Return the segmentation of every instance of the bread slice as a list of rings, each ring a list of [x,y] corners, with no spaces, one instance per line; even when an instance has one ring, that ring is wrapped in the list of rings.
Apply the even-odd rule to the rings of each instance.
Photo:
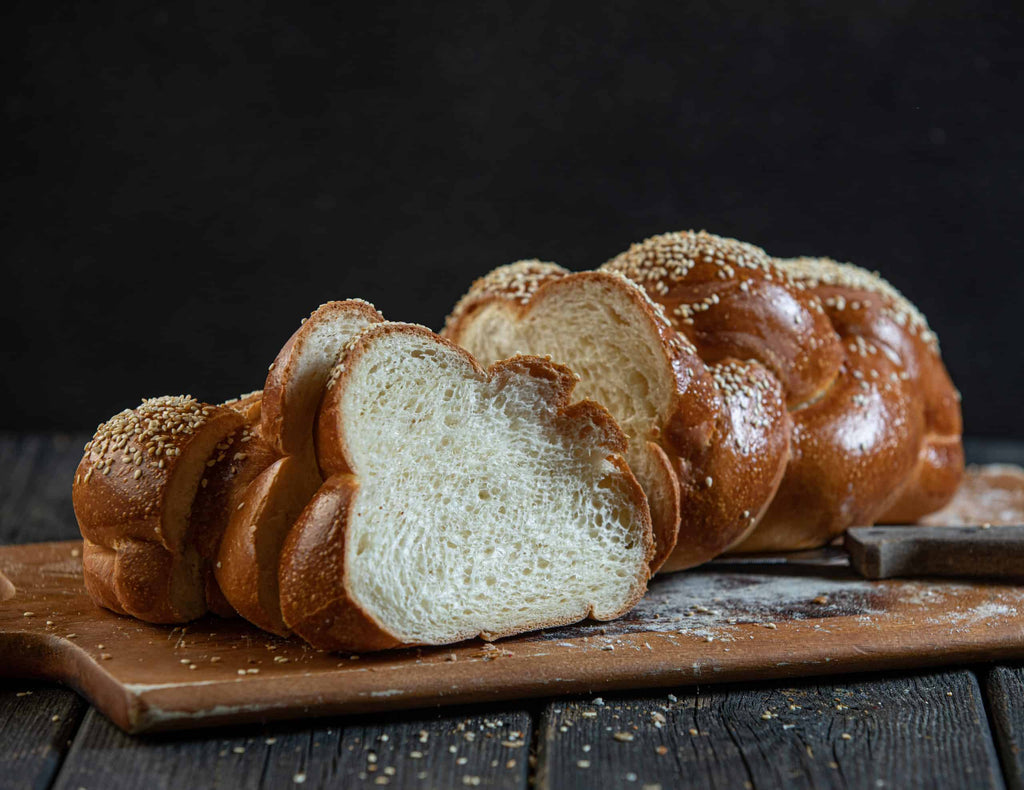
[[[609,272],[570,273],[556,265],[525,261],[498,268],[476,282],[450,315],[444,333],[486,363],[519,353],[546,354],[571,368],[580,378],[579,393],[606,406],[629,438],[628,461],[649,498],[657,546],[653,569],[678,570],[705,562],[744,538],[771,502],[785,468],[789,447],[790,424],[779,382],[760,364],[726,358],[714,365],[705,365],[685,336],[673,329],[661,308],[653,303],[642,289],[620,275]]]
[[[317,648],[359,651],[415,644],[444,644],[476,636],[488,639],[592,617],[610,619],[625,613],[645,592],[653,544],[647,500],[623,457],[627,442],[608,411],[589,400],[569,405],[575,377],[567,368],[535,357],[517,357],[484,370],[467,352],[419,326],[388,323],[368,328],[353,343],[335,370],[318,419],[318,456],[324,472],[331,475],[293,527],[281,555],[281,602],[286,624]]]
[[[228,602],[241,616],[265,630],[282,635],[289,632],[281,616],[278,587],[278,567],[281,547],[292,524],[322,482],[313,447],[313,424],[327,379],[344,346],[361,330],[384,319],[371,305],[359,299],[325,303],[305,319],[277,356],[268,373],[261,398],[258,437],[273,453],[273,461],[255,477],[235,504],[217,554],[215,577]],[[250,399],[243,399],[237,408],[251,407]]]

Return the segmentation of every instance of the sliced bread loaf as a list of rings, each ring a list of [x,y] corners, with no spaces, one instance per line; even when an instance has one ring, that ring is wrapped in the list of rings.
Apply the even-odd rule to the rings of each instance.
[[[479,635],[489,639],[586,618],[613,619],[628,610],[645,592],[653,546],[649,510],[644,494],[625,461],[626,438],[607,410],[589,400],[569,405],[576,377],[566,368],[536,357],[515,357],[484,370],[467,352],[421,327],[389,323],[369,327],[354,340],[334,372],[322,404],[317,427],[318,460],[329,478],[296,521],[281,552],[280,593],[285,624],[317,648],[360,651],[413,644],[443,644]]]

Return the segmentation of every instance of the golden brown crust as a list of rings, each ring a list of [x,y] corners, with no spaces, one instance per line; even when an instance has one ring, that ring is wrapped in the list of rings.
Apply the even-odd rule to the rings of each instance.
[[[230,518],[217,554],[215,573],[218,584],[237,613],[259,627],[276,634],[284,635],[289,633],[281,614],[278,585],[278,568],[281,548],[292,525],[321,483],[313,458],[303,456],[286,456],[275,461],[248,486]]]
[[[217,452],[207,462],[207,468],[192,507],[190,528],[191,540],[196,546],[205,580],[208,609],[222,617],[238,616],[218,584],[214,574],[214,565],[224,533],[247,488],[278,457],[261,437],[260,420],[261,391],[257,391],[221,404],[242,415],[245,422],[233,435],[217,446]]]
[[[76,517],[88,547],[85,571],[88,586],[97,603],[151,622],[183,622],[202,615],[209,607],[201,559],[192,534],[191,513],[193,503],[205,477],[207,459],[243,424],[240,414],[225,408],[202,404],[187,396],[148,399],[135,409],[122,412],[97,429],[76,472],[72,494]]]
[[[420,335],[460,356],[482,378],[515,386],[527,378],[542,388],[543,396],[557,413],[556,428],[572,441],[591,440],[608,450],[610,461],[620,470],[610,484],[620,485],[644,520],[644,539],[648,563],[654,550],[647,499],[620,453],[626,448],[626,437],[606,409],[592,401],[570,402],[576,378],[568,368],[538,357],[517,356],[497,363],[485,371],[466,350],[420,326],[387,322],[367,329],[354,340],[333,374],[317,420],[319,465],[332,474],[298,519],[283,548],[280,578],[282,609],[287,626],[315,646],[327,650],[365,651],[400,646],[401,640],[365,611],[346,588],[345,534],[353,499],[358,489],[358,476],[341,427],[344,394],[358,361],[375,341],[390,334]],[[649,575],[646,569],[638,579],[634,596],[615,617],[630,609],[643,595]],[[508,633],[458,634],[452,642],[477,636],[492,640]],[[572,617],[532,625],[530,630],[559,625],[579,619]]]

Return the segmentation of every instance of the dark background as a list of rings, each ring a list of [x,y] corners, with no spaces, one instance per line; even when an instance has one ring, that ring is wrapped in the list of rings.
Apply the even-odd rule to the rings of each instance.
[[[1020,262],[1024,181],[1024,12],[1020,3],[811,1],[792,3],[464,3],[453,9],[372,4],[350,13],[340,2],[320,11],[302,4],[220,3],[199,10],[176,5],[24,3],[0,12],[4,87],[0,234],[3,360],[0,429],[88,428],[142,396],[186,391],[212,401],[260,387],[267,366],[301,317],[325,300],[361,295],[390,317],[437,327],[473,278],[498,264],[532,256],[589,269],[649,234],[693,227],[752,241],[779,255],[824,254],[879,270],[924,309],[941,339],[946,362],[963,393],[968,433],[1024,437],[1020,332],[1024,271]]]

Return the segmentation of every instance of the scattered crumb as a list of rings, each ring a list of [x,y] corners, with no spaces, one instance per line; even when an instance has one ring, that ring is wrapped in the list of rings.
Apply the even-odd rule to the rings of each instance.
[[[237,754],[242,754],[246,752],[245,747],[241,746],[236,746],[232,748],[232,751]]]
[[[589,760],[577,760],[577,766],[582,769],[589,768],[591,764]]]
[[[61,718],[60,716],[55,714],[51,717],[51,721],[54,722],[58,722],[62,719]]]
[[[697,729],[695,728],[690,728],[688,731],[691,736],[696,736],[699,734]]]
[[[846,740],[851,740],[852,738],[851,734],[845,732],[840,735],[841,739]]]
[[[664,745],[660,745],[655,748],[656,753],[661,756],[665,756],[668,752],[668,748]]]
[[[300,772],[293,775],[293,783],[300,784],[304,783],[307,778],[305,773]]]
[[[613,733],[613,738],[618,741],[623,742],[629,742],[634,740],[634,736],[632,733],[621,731]]]

